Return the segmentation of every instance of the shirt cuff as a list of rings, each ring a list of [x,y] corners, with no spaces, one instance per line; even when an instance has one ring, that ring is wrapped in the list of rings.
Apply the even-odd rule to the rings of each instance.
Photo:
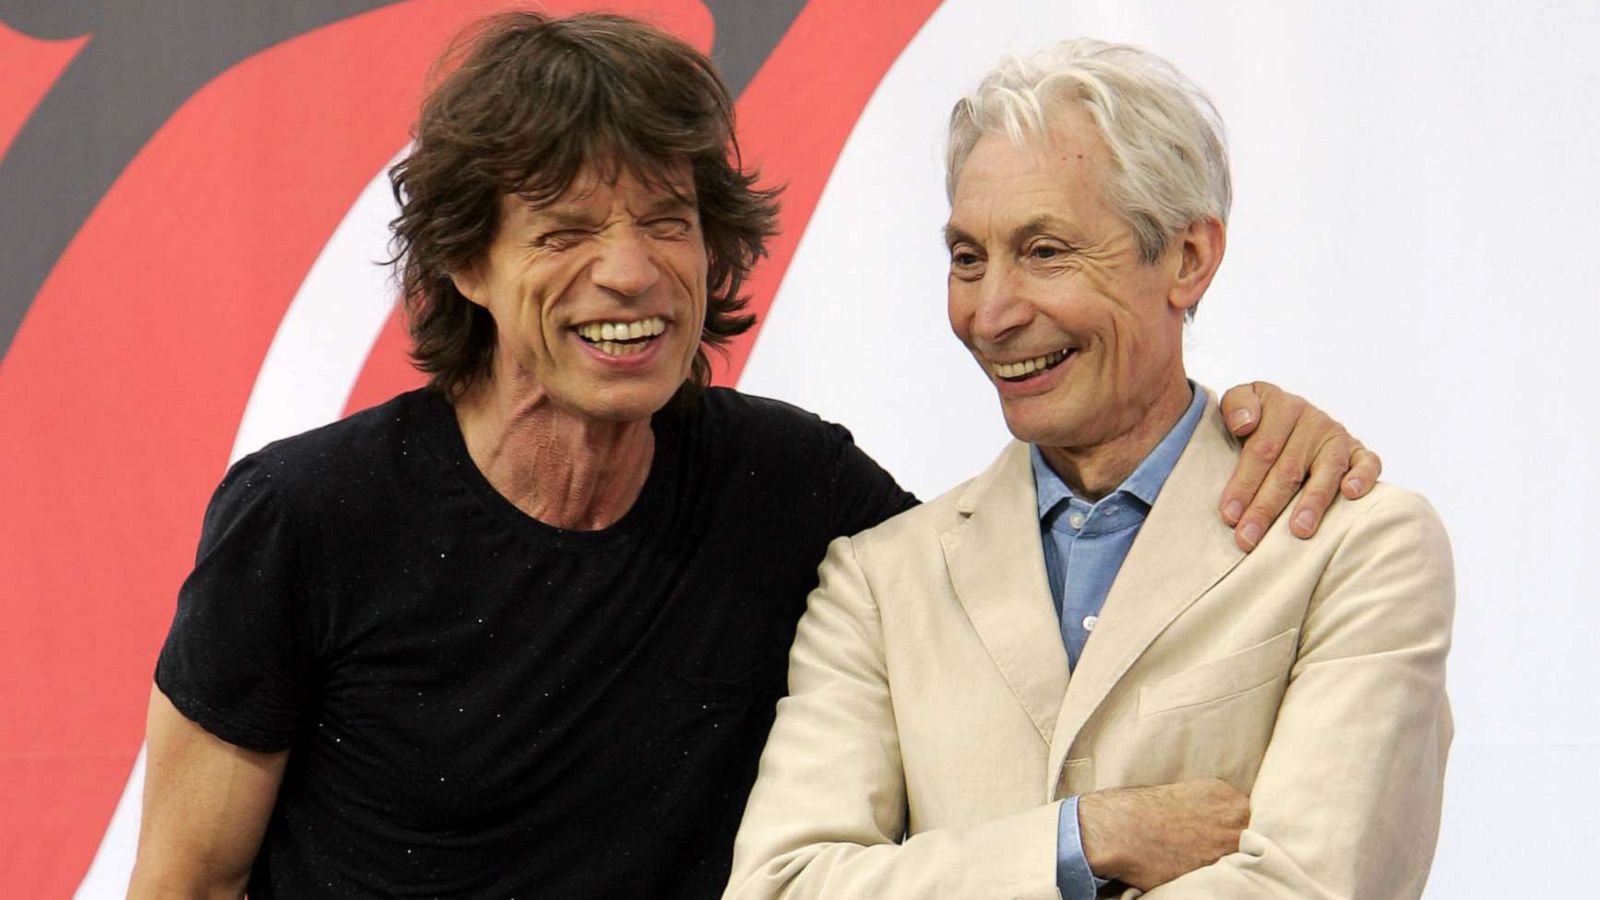
[[[1078,818],[1078,796],[1066,798],[1059,811],[1056,874],[1056,882],[1063,900],[1094,900],[1099,884],[1105,883],[1094,877],[1083,851]]]

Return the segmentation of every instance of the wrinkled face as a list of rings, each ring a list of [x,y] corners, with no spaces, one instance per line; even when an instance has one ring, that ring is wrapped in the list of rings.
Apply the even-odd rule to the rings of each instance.
[[[496,381],[539,393],[556,405],[589,419],[622,422],[647,418],[665,405],[689,376],[706,315],[707,259],[688,162],[671,170],[668,185],[648,185],[623,168],[609,181],[595,165],[587,166],[560,197],[537,208],[515,193],[502,198],[498,233],[474,268],[453,277],[462,294],[491,313],[498,330],[494,373]]]
[[[1171,248],[1156,264],[1141,263],[1134,234],[1102,196],[1100,187],[1110,156],[1088,113],[1075,110],[1059,119],[1050,137],[1019,146],[1004,135],[983,135],[959,173],[946,232],[949,249],[948,312],[954,333],[964,342],[996,388],[1009,429],[1021,440],[1062,448],[1093,448],[1129,435],[1156,403],[1170,402],[1174,389],[1188,395],[1181,362],[1182,318],[1187,301],[1173,291],[1181,252]]]

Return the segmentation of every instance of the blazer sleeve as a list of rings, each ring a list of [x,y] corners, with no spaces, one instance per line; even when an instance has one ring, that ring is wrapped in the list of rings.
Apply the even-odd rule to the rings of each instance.
[[[735,844],[732,877],[724,898],[1019,898],[1056,900],[1055,857],[1059,801],[964,829],[931,830],[908,836],[907,795],[879,612],[849,537],[832,542],[798,629],[790,660],[790,695],[778,703],[775,722]]]
[[[1453,730],[1445,689],[1445,669],[1454,605],[1453,568],[1448,540],[1436,513],[1422,498],[1393,488],[1370,504],[1334,552],[1312,596],[1278,718],[1251,793],[1251,817],[1237,853],[1149,891],[1148,900],[1278,898],[1416,898],[1423,890],[1438,834],[1446,758]]]

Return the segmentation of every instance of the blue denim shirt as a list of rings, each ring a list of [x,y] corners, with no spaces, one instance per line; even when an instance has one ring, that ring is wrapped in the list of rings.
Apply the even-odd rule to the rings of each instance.
[[[1190,382],[1193,397],[1187,410],[1163,439],[1115,491],[1092,504],[1076,497],[1061,477],[1050,468],[1037,444],[1030,447],[1046,570],[1070,666],[1074,670],[1095,625],[1106,596],[1152,505],[1197,427],[1206,404],[1206,391]],[[1077,797],[1070,797],[1062,806],[1058,826],[1057,884],[1064,900],[1092,900],[1101,881],[1093,876],[1083,852],[1077,814]]]

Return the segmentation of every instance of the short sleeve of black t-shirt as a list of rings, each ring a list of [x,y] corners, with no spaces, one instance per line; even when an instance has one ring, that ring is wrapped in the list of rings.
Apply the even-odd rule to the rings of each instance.
[[[286,519],[282,497],[274,489],[272,467],[256,456],[234,464],[213,496],[205,517],[194,570],[180,590],[177,614],[156,671],[156,683],[180,711],[229,743],[257,751],[288,750],[308,703],[308,681],[315,667],[302,622],[305,594],[298,570],[300,555],[294,530]]]
[[[716,897],[726,880],[732,840],[785,677],[788,648],[829,540],[876,524],[916,503],[837,426],[780,402],[712,388],[690,406],[670,408],[655,416],[656,450],[642,495],[619,523],[597,532],[562,531],[529,518],[498,494],[471,462],[449,404],[432,391],[416,391],[330,426],[271,445],[231,468],[207,511],[195,569],[180,591],[174,622],[157,666],[157,684],[181,712],[224,740],[252,749],[290,751],[289,764],[249,886],[252,898],[333,896]]]

